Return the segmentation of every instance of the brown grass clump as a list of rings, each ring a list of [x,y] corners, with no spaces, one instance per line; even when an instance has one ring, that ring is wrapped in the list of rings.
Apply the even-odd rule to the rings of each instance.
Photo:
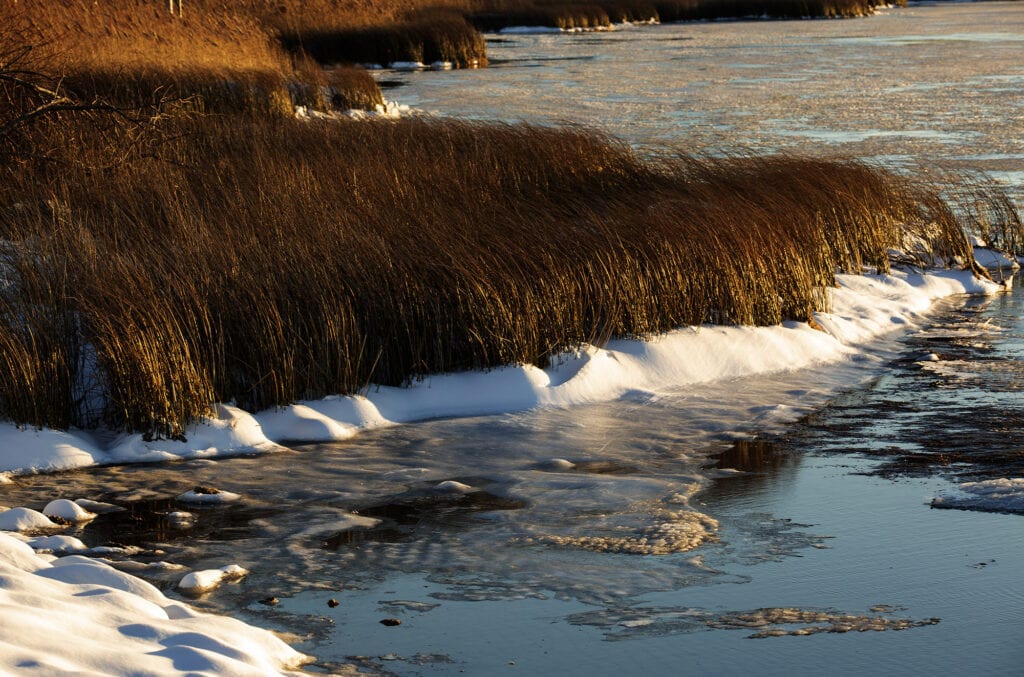
[[[957,216],[966,232],[979,238],[994,247],[1018,256],[1024,256],[1024,225],[1016,203],[1005,191],[992,190],[993,180],[983,173],[968,173],[961,170],[950,172],[951,176],[938,175],[937,179],[942,181],[945,186],[943,196]]]
[[[511,26],[546,26],[567,29],[590,29],[606,27],[614,23],[658,20],[662,22],[757,18],[792,19],[819,17],[830,18],[867,16],[886,3],[882,0],[581,0],[547,2],[540,0],[478,0],[469,14],[471,22],[482,30],[494,31]]]
[[[485,31],[496,31],[509,26],[544,26],[565,29],[591,29],[610,26],[612,18],[601,2],[540,2],[517,0],[484,0],[480,9],[469,17],[474,25]]]
[[[876,9],[890,3],[883,0],[654,0],[659,16],[663,22],[725,19],[763,18],[782,19],[820,18],[848,18],[868,16],[874,13]],[[896,4],[906,4],[904,0]]]
[[[144,0],[119,0],[101,5],[70,0],[54,0],[43,3],[5,3],[0,6],[0,24],[9,27],[10,41],[42,55],[36,60],[40,70],[59,76],[63,89],[83,101],[100,99],[115,106],[136,109],[183,109],[198,112],[273,114],[292,115],[293,104],[329,106],[336,95],[339,102],[359,102],[370,108],[381,101],[380,91],[368,74],[351,73],[329,80],[325,74],[305,66],[302,55],[288,54],[275,35],[253,17],[234,11],[190,11],[182,19],[171,15],[165,5]]]
[[[486,66],[487,62],[486,49],[482,36],[459,13],[444,11],[429,11],[388,25],[347,28],[311,28],[281,33],[282,43],[290,49],[304,51],[322,63],[357,63],[387,65],[396,62],[418,62],[422,63],[447,62],[458,68]]]
[[[371,383],[398,385],[431,373],[546,361],[563,350],[615,336],[646,336],[678,326],[705,323],[772,324],[822,308],[835,271],[888,266],[885,252],[909,232],[930,241],[941,255],[967,256],[966,241],[934,191],[863,163],[785,157],[716,159],[684,156],[642,161],[621,143],[588,130],[448,122],[321,123],[282,119],[204,117],[165,120],[144,151],[110,163],[110,139],[80,133],[52,160],[0,167],[0,230],[4,282],[0,301],[0,414],[19,423],[57,427],[101,425],[173,436],[219,400],[256,410],[333,393],[356,393]]]

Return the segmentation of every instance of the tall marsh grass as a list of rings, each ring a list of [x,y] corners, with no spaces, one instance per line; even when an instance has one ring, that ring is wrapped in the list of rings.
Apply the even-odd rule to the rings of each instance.
[[[567,29],[591,29],[607,27],[614,23],[654,21],[665,22],[757,18],[786,19],[815,18],[847,18],[871,15],[878,7],[888,4],[882,0],[557,0],[553,2],[541,0],[479,0],[469,15],[471,22],[482,30],[494,31],[511,26],[546,26]]]
[[[643,160],[617,140],[583,129],[432,121],[325,123],[245,116],[165,119],[149,151],[109,164],[109,138],[69,137],[63,159],[1,167],[0,415],[18,423],[50,427],[98,426],[175,436],[219,400],[256,410],[334,393],[357,393],[373,383],[399,386],[426,374],[520,363],[544,364],[562,351],[615,336],[645,337],[678,326],[704,323],[771,324],[825,307],[836,270],[887,269],[886,250],[908,239],[926,243],[942,258],[966,260],[970,252],[954,213],[932,188],[853,160],[826,161],[787,156],[714,158],[679,156]]]
[[[483,38],[463,16],[454,12],[433,10],[390,24],[378,26],[331,28],[322,27],[282,32],[281,41],[287,48],[307,53],[320,62],[329,64],[344,63],[376,64],[386,66],[395,62],[419,62],[423,63],[446,62],[458,68],[487,66],[486,46]]]
[[[252,16],[240,12],[238,8],[206,11],[199,5],[180,19],[168,13],[166,5],[145,0],[119,0],[98,4],[67,0],[48,0],[44,3],[0,3],[0,25],[6,45],[33,52],[37,69],[58,77],[62,88],[82,101],[100,100],[123,108],[169,111],[292,115],[296,104],[329,109],[333,107],[372,107],[382,101],[380,90],[370,75],[358,69],[344,69],[329,75],[314,67],[304,53],[286,51],[278,36]]]

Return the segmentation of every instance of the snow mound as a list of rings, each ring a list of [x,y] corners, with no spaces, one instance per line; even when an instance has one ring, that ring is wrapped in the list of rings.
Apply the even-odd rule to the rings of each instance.
[[[42,511],[45,516],[52,518],[59,518],[74,523],[79,523],[91,521],[96,515],[74,502],[66,499],[57,499],[47,504]]]
[[[75,555],[49,563],[25,544],[6,534],[0,534],[0,597],[3,601],[4,636],[0,646],[0,673],[23,674],[29,668],[40,674],[169,674],[196,673],[226,675],[276,675],[309,660],[268,631],[253,627],[235,619],[205,614],[170,599],[148,583],[96,561]]]
[[[1016,258],[1001,251],[975,244],[974,249],[974,257],[977,263],[988,270],[994,273],[999,272],[1010,275],[1020,268]]]
[[[930,503],[933,508],[959,509],[989,512],[1024,513],[1024,479],[999,478],[999,479],[963,483],[959,484],[953,492],[935,497]]]
[[[427,67],[424,63],[416,61],[398,61],[392,62],[388,65],[389,69],[400,71],[414,71],[426,69]]]
[[[6,510],[0,514],[0,531],[10,531],[15,532],[37,530],[52,530],[61,528],[61,526],[53,522],[44,514],[34,510],[22,507],[18,507]]]
[[[467,494],[477,491],[477,489],[469,485],[453,480],[448,480],[439,483],[433,487],[434,491],[439,493],[458,494]]]
[[[78,505],[90,512],[97,514],[106,514],[116,512],[121,512],[126,509],[114,504],[82,498],[73,501]]]
[[[38,552],[58,554],[73,553],[80,553],[90,550],[80,539],[74,537],[63,535],[51,535],[49,536],[42,536],[33,538],[27,541],[28,545],[34,550]]]
[[[234,502],[241,498],[240,494],[224,491],[210,487],[197,487],[178,496],[176,500],[185,503],[208,505],[219,505]]]
[[[216,589],[225,582],[236,581],[248,575],[249,571],[238,565],[232,564],[218,569],[204,570],[190,573],[184,576],[178,584],[178,590],[184,594],[192,596],[198,596]]]

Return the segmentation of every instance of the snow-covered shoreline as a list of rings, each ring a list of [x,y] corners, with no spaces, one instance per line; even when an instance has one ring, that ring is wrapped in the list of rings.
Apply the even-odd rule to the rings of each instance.
[[[404,388],[370,386],[363,395],[327,397],[253,415],[224,403],[216,407],[216,415],[189,428],[185,441],[143,439],[142,435],[127,435],[104,443],[87,431],[26,430],[8,423],[0,424],[0,472],[7,476],[101,465],[216,457],[275,451],[289,441],[317,442],[345,439],[363,430],[435,418],[508,413],[538,407],[562,407],[614,400],[634,391],[656,393],[683,386],[800,368],[849,357],[877,336],[911,329],[916,318],[938,298],[956,294],[992,294],[1005,287],[975,277],[968,271],[936,270],[927,273],[896,271],[889,275],[839,275],[839,287],[830,290],[831,312],[815,313],[814,323],[789,322],[773,327],[706,326],[682,328],[648,340],[613,340],[603,347],[586,346],[574,353],[563,355],[548,369],[525,365],[475,372],[433,375]]]
[[[236,619],[203,613],[169,598],[152,585],[132,575],[118,571],[101,561],[76,555],[59,558],[35,553],[30,546],[0,531],[0,617],[4,635],[0,641],[0,670],[7,674],[162,674],[175,673],[234,675],[278,674],[283,670],[300,666],[309,660],[269,631],[250,626]]]
[[[685,327],[647,341],[618,340],[563,356],[550,369],[518,365],[490,371],[435,375],[407,388],[370,388],[364,395],[331,397],[252,415],[231,406],[217,405],[218,416],[188,430],[187,441],[147,441],[140,435],[125,436],[103,446],[84,431],[23,430],[9,424],[0,424],[0,469],[11,475],[112,463],[133,463],[274,451],[289,440],[318,441],[345,439],[363,430],[432,418],[501,413],[540,407],[563,407],[613,400],[638,391],[655,393],[682,386],[790,370],[852,357],[878,336],[908,331],[936,299],[956,294],[993,294],[1006,287],[974,277],[968,270],[927,272],[894,271],[891,275],[840,275],[838,288],[830,290],[832,311],[814,314],[814,324],[793,322],[774,327]],[[0,509],[0,528],[29,533],[0,533],[0,613],[5,631],[0,646],[0,670],[117,674],[191,672],[210,674],[271,674],[297,667],[308,659],[271,633],[230,618],[204,614],[168,597],[146,581],[83,555],[99,555],[74,538],[52,534],[62,528],[56,523],[40,529],[49,517],[23,508]],[[219,569],[189,573],[178,586],[183,594],[203,592],[248,572],[230,563]],[[60,500],[43,510],[68,520],[104,508],[102,503]],[[63,628],[60,642],[50,631]]]

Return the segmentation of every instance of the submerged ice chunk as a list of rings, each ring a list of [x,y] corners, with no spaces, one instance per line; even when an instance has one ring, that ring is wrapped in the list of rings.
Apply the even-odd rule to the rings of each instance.
[[[523,542],[544,544],[562,547],[577,548],[599,552],[647,555],[665,555],[690,551],[715,538],[719,525],[718,521],[707,515],[693,510],[664,510],[655,515],[656,523],[625,533],[622,527],[612,527],[591,535],[575,534],[547,534],[526,538]]]
[[[221,490],[211,487],[198,486],[193,489],[178,496],[177,500],[185,503],[217,505],[237,501],[242,497],[238,494]]]

